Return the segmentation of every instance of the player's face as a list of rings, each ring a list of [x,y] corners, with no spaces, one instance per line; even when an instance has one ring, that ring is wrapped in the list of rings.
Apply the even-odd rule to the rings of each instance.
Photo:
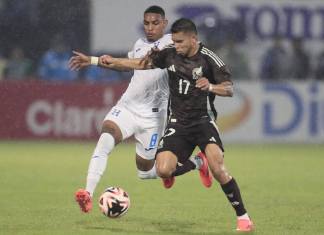
[[[191,56],[192,56],[195,50],[197,43],[197,37],[195,34],[191,33],[181,32],[177,32],[179,33],[172,33],[172,39],[174,43],[175,47],[177,53],[186,57]]]
[[[159,39],[163,36],[165,28],[167,24],[167,20],[163,18],[160,14],[152,13],[148,13],[144,14],[144,29],[146,37],[148,41],[155,41]]]

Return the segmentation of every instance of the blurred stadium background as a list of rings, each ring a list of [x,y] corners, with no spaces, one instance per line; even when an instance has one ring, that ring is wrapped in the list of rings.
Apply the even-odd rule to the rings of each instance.
[[[222,98],[216,99],[219,116],[218,120],[226,150],[229,168],[242,184],[242,190],[257,225],[259,234],[324,234],[323,183],[324,167],[324,2],[320,0],[277,0],[273,1],[235,0],[228,1],[214,0],[193,1],[189,0],[166,0],[162,1],[136,0],[55,0],[0,0],[0,181],[3,185],[0,191],[0,234],[104,234],[108,231],[112,234],[230,234],[232,218],[221,193],[216,200],[217,215],[199,208],[189,189],[195,187],[196,177],[189,175],[179,179],[179,188],[170,193],[163,190],[160,183],[152,182],[141,183],[136,177],[135,164],[125,167],[124,162],[134,162],[134,148],[128,144],[121,145],[113,154],[109,170],[98,191],[109,185],[120,184],[130,192],[132,201],[138,201],[129,212],[129,217],[121,222],[124,229],[120,228],[119,222],[100,221],[98,213],[87,218],[80,215],[72,200],[74,190],[83,185],[89,157],[97,139],[103,117],[119,98],[127,86],[132,73],[120,73],[93,67],[77,72],[69,72],[67,64],[72,48],[93,55],[108,53],[118,56],[125,56],[137,38],[143,36],[142,25],[143,12],[149,5],[159,5],[164,8],[170,24],[179,17],[188,17],[194,20],[198,26],[201,40],[216,52],[232,70],[235,87],[235,95],[232,99]],[[191,215],[173,211],[172,203],[184,203]],[[159,212],[152,216],[144,204],[153,196],[164,209],[155,204],[148,204],[148,208]],[[162,215],[163,210],[168,214],[170,210],[177,218],[172,225],[172,219]],[[201,200],[215,200],[210,194],[200,193]],[[196,228],[201,222],[195,222],[204,217],[203,231]],[[183,202],[183,190],[188,196],[188,201]],[[187,216],[190,226],[186,227],[186,223],[182,216]],[[211,205],[202,202],[202,207]],[[216,223],[210,217],[218,218]]]

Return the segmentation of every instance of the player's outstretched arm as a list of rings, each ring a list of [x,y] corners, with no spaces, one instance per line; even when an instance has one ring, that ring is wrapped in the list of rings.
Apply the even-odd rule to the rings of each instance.
[[[152,68],[152,64],[150,63],[150,59],[147,57],[135,59],[121,58],[115,58],[109,55],[105,55],[100,57],[101,66],[113,69],[122,70],[145,70],[150,69]]]
[[[70,58],[69,63],[69,68],[72,70],[79,70],[88,66],[93,65],[115,70],[120,71],[125,71],[132,70],[132,68],[127,68],[131,66],[128,66],[128,67],[117,64],[111,63],[112,64],[107,63],[103,63],[103,59],[108,60],[109,62],[109,58],[114,58],[108,55],[104,55],[99,57],[91,56],[89,56],[77,51],[73,51],[74,55]]]
[[[230,97],[234,96],[233,95],[233,83],[230,81],[225,81],[219,84],[213,84],[209,83],[208,79],[204,77],[200,77],[196,82],[196,87],[201,89],[202,90],[208,91],[213,93],[219,96]]]

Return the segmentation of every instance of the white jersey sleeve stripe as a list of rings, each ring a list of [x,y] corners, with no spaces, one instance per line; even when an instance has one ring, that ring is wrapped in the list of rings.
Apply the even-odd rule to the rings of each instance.
[[[208,55],[212,58],[217,61],[218,62],[216,62],[219,67],[224,66],[222,65],[226,65],[224,63],[216,54],[209,50],[205,48],[204,49],[203,47],[202,52],[204,52],[204,54]]]
[[[203,47],[203,50],[207,52],[214,57],[216,58],[214,59],[216,59],[221,63],[224,65],[225,65],[223,61],[212,51],[205,47]]]
[[[220,67],[224,66],[225,64],[219,57],[212,52],[208,50],[207,49],[206,51],[204,47],[201,51],[201,53],[202,53],[209,56],[210,57],[214,60],[216,64]]]
[[[212,56],[208,53],[203,51],[201,51],[201,53],[207,55],[213,60],[214,60],[214,62],[218,65],[216,66],[221,67],[225,64],[222,64],[218,61]]]

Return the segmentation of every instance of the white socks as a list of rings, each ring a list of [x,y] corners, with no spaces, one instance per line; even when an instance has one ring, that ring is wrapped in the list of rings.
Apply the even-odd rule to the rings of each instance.
[[[102,133],[97,143],[97,145],[90,161],[87,178],[86,189],[90,194],[92,197],[94,192],[94,191],[100,179],[106,168],[107,163],[108,155],[111,152],[115,145],[115,141],[112,135],[108,133]]]
[[[154,166],[148,171],[144,171],[138,170],[138,177],[141,179],[156,179],[157,177],[156,171],[156,167],[154,163]]]

